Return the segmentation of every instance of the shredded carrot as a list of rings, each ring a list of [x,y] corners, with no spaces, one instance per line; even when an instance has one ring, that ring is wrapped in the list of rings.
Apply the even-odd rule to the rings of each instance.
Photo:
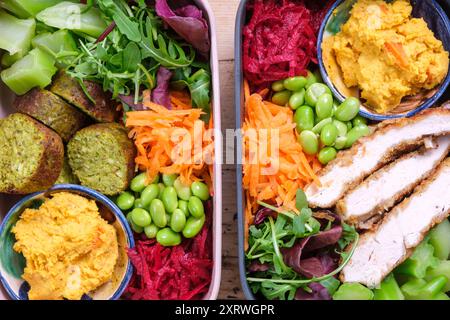
[[[243,168],[243,186],[246,193],[245,223],[246,227],[246,237],[248,237],[248,228],[253,220],[253,216],[258,209],[257,201],[264,201],[275,204],[289,210],[296,211],[295,204],[295,198],[298,188],[303,188],[308,184],[312,182],[320,183],[316,174],[322,167],[316,158],[305,154],[298,142],[292,110],[283,106],[279,106],[264,100],[260,93],[249,95],[245,102],[245,120],[243,126],[243,147],[244,151]]]
[[[126,126],[131,128],[129,135],[134,141],[138,153],[135,161],[140,169],[147,172],[148,181],[153,180],[159,173],[168,174],[179,174],[183,183],[187,184],[201,180],[208,184],[212,193],[211,170],[208,165],[207,156],[212,162],[214,155],[214,146],[213,137],[207,135],[207,125],[200,118],[203,113],[200,109],[192,108],[190,97],[182,92],[171,92],[170,96],[173,109],[169,110],[164,107],[150,101],[149,92],[144,92],[143,105],[147,110],[127,112]]]

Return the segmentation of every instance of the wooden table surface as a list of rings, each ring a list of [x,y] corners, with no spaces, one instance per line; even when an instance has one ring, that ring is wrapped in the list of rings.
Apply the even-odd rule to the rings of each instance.
[[[218,40],[218,49],[220,64],[220,73],[222,120],[222,129],[223,133],[227,128],[234,128],[235,124],[234,95],[234,27],[237,8],[239,4],[239,0],[209,0],[215,15]],[[223,233],[222,268],[222,278],[219,299],[243,299],[245,298],[242,292],[239,278],[237,240],[237,222],[235,176],[235,170],[233,165],[223,165]]]

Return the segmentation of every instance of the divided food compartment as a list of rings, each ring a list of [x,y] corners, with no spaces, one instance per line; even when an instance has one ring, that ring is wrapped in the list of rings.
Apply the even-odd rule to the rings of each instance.
[[[241,163],[243,158],[242,141],[242,136],[237,134],[236,160],[237,158],[236,173],[237,211],[238,215],[237,223],[238,225],[238,248],[240,280],[243,292],[246,298],[250,300],[255,300],[258,298],[253,294],[246,277],[245,246],[245,197],[242,185],[243,177],[242,171],[243,167]],[[244,121],[244,80],[242,54],[243,28],[247,23],[249,18],[246,14],[246,7],[250,0],[241,0],[236,17],[235,30],[235,99],[236,129],[241,129]],[[437,0],[437,2],[444,10],[448,15],[450,7],[450,0]],[[437,103],[448,101],[450,98],[450,89],[447,89]]]
[[[213,179],[214,183],[214,202],[213,225],[213,263],[212,278],[209,290],[203,299],[208,300],[216,299],[219,291],[221,275],[221,259],[222,237],[222,175],[221,168],[222,144],[220,139],[215,139],[215,154],[214,175]],[[210,6],[207,0],[193,0],[203,12],[205,17],[209,24],[211,43],[210,60],[210,64],[212,76],[212,86],[211,107],[215,129],[217,132],[221,132],[220,95],[218,58],[217,53],[217,42],[215,20]],[[12,107],[12,103],[14,96],[2,82],[0,85],[0,119],[5,117],[14,112]],[[22,197],[17,195],[8,195],[0,194],[0,223],[10,208]],[[0,300],[4,300],[9,299],[9,297],[0,283]]]

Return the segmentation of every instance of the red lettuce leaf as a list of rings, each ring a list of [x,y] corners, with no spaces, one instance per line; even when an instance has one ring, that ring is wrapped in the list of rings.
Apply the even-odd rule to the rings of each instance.
[[[210,48],[209,28],[207,22],[203,17],[203,15],[200,9],[193,5],[189,5],[173,10],[171,9],[166,0],[156,0],[155,8],[158,15],[181,37],[199,51],[202,55],[207,56],[209,52]]]
[[[308,292],[301,288],[298,289],[295,296],[295,300],[332,300],[332,299],[327,289],[319,283],[312,283],[307,286],[310,288],[312,292]]]
[[[264,222],[266,218],[270,216],[271,217],[275,219],[277,217],[277,213],[274,211],[268,208],[262,207],[264,208],[260,208],[255,215],[254,221],[253,223],[254,225],[258,225]]]
[[[172,76],[173,75],[171,71],[163,67],[160,67],[157,74],[157,80],[156,78],[157,86],[152,91],[152,96],[151,98],[154,103],[164,106],[168,109],[171,109],[171,105],[169,93],[169,83]]]

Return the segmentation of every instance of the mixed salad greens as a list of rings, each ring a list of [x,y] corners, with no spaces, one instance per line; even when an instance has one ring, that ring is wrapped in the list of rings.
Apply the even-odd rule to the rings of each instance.
[[[156,7],[150,7],[143,0],[133,4],[123,0],[106,0],[90,1],[86,4],[66,1],[51,1],[45,6],[35,8],[30,1],[2,1],[2,6],[11,12],[0,10],[0,26],[5,35],[0,41],[0,48],[6,51],[2,58],[2,64],[5,68],[1,74],[2,80],[17,94],[24,94],[37,85],[42,88],[48,85],[57,70],[54,66],[64,69],[68,74],[77,79],[89,98],[93,101],[83,84],[83,80],[90,80],[102,84],[104,90],[112,92],[113,98],[121,98],[126,105],[132,108],[140,108],[142,100],[142,91],[146,89],[153,90],[152,101],[170,108],[167,82],[171,81],[178,89],[189,88],[194,107],[200,107],[209,113],[210,91],[210,72],[206,57],[209,50],[208,28],[198,8],[190,6],[178,15],[172,11],[165,1],[158,1]],[[193,29],[203,34],[203,38],[187,39],[182,38],[192,27],[192,19],[186,17],[193,18],[201,25]],[[167,27],[175,17],[177,22],[177,30]],[[195,48],[204,46],[206,41],[208,48],[198,53]],[[19,4],[20,8],[12,5]]]

